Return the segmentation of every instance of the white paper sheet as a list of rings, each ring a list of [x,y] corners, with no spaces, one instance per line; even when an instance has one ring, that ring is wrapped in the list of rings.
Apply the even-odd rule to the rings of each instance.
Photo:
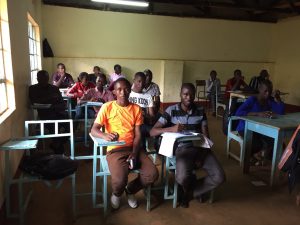
[[[207,148],[211,148],[213,144],[213,142],[209,139],[203,135],[198,133],[180,133],[166,132],[161,135],[162,137],[161,146],[160,144],[159,154],[169,157],[171,157],[173,156],[173,152],[174,144],[176,140],[181,141],[200,141],[199,146],[200,147]]]

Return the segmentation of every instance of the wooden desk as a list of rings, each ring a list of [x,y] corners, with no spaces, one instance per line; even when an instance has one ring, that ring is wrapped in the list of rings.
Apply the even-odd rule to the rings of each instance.
[[[253,131],[258,133],[269,137],[274,138],[274,142],[272,162],[271,171],[270,182],[270,186],[273,186],[274,177],[276,166],[282,153],[282,149],[283,141],[284,137],[290,137],[300,123],[300,113],[291,113],[293,114],[282,115],[277,117],[273,119],[251,116],[239,117],[245,121],[245,130],[243,146],[242,157],[243,172],[248,174],[249,170],[249,160],[251,152],[252,137]]]

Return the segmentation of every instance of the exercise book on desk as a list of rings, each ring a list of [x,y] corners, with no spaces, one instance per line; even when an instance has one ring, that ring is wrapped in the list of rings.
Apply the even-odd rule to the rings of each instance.
[[[203,135],[199,133],[182,133],[166,132],[166,133],[161,134],[162,138],[161,144],[159,150],[159,154],[169,157],[171,157],[174,155],[173,151],[175,142],[178,141],[178,142],[185,141],[198,141],[202,142],[197,146],[205,148],[211,148],[213,144],[213,142],[209,139]]]

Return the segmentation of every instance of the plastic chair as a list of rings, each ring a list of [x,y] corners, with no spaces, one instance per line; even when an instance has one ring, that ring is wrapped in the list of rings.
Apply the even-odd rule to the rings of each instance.
[[[244,155],[243,148],[243,143],[244,141],[242,136],[240,136],[238,132],[232,129],[232,122],[236,120],[240,120],[242,118],[238,117],[232,116],[229,119],[228,127],[227,142],[227,157],[231,157],[239,161],[240,165],[242,165],[243,153]],[[230,144],[231,140],[234,140],[238,142],[240,146],[240,154],[239,156],[230,151]]]
[[[216,99],[216,117],[223,117],[223,114],[218,114],[218,109],[219,107],[223,108],[223,112],[224,112],[226,108],[225,97],[225,93],[226,85],[220,85],[220,89],[219,91],[217,87],[216,90],[216,95],[215,93]]]
[[[126,143],[124,142],[109,142],[99,138],[97,138],[93,137],[90,133],[90,136],[92,139],[94,143],[93,156],[93,185],[92,192],[93,204],[94,208],[103,208],[104,214],[105,215],[107,215],[108,205],[108,198],[107,181],[107,177],[110,176],[110,173],[108,165],[106,158],[106,155],[103,154],[103,147],[106,146],[114,146],[123,145]],[[147,201],[146,210],[149,211],[151,210],[151,186],[146,187],[146,199]],[[97,183],[96,181],[97,177],[103,178],[102,179],[102,192],[97,192]],[[98,195],[102,195],[102,203],[97,203],[96,199]],[[131,173],[139,173],[139,170],[132,170]],[[96,169],[99,168],[98,170]]]

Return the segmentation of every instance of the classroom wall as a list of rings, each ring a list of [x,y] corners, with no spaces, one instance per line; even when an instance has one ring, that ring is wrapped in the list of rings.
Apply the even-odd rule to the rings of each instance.
[[[273,24],[209,19],[182,18],[112,12],[43,5],[43,34],[48,40],[53,50],[55,58],[43,60],[43,66],[52,73],[57,62],[64,62],[71,73],[75,77],[83,70],[91,70],[93,65],[99,65],[108,73],[112,72],[114,62],[125,66],[124,71],[131,79],[134,72],[148,68],[154,70],[154,79],[161,87],[163,101],[178,101],[177,95],[169,95],[168,91],[174,90],[163,90],[166,86],[160,85],[164,80],[164,71],[176,69],[169,68],[165,70],[166,65],[171,67],[172,63],[165,65],[165,61],[179,61],[183,64],[182,81],[195,83],[195,79],[207,79],[210,70],[215,68],[218,72],[223,83],[231,77],[234,69],[239,68],[243,70],[246,79],[259,73],[262,68],[273,70],[273,62],[269,60],[271,44]]]
[[[0,144],[11,138],[20,137],[24,136],[24,121],[29,118],[28,102],[27,93],[30,82],[29,48],[28,43],[27,12],[30,12],[31,16],[40,24],[40,16],[41,0],[25,0],[21,1],[17,0],[7,0],[8,8],[8,13],[10,33],[11,43],[11,49],[15,91],[16,109],[11,116],[8,117],[4,122],[0,124]],[[4,155],[2,151],[0,151],[0,208],[4,199],[4,172],[5,168],[4,161]],[[11,158],[10,165],[9,165],[14,172],[18,166],[22,153],[21,151],[10,154]]]
[[[273,44],[273,49],[272,56],[276,59],[275,70],[275,87],[278,87],[281,91],[285,92],[289,92],[289,95],[284,97],[284,99],[287,103],[300,106],[300,90],[299,86],[300,82],[300,72],[299,68],[300,56],[300,46],[299,42],[300,38],[300,30],[296,28],[300,26],[300,16],[279,21],[276,25],[276,27],[273,32],[274,39]]]

